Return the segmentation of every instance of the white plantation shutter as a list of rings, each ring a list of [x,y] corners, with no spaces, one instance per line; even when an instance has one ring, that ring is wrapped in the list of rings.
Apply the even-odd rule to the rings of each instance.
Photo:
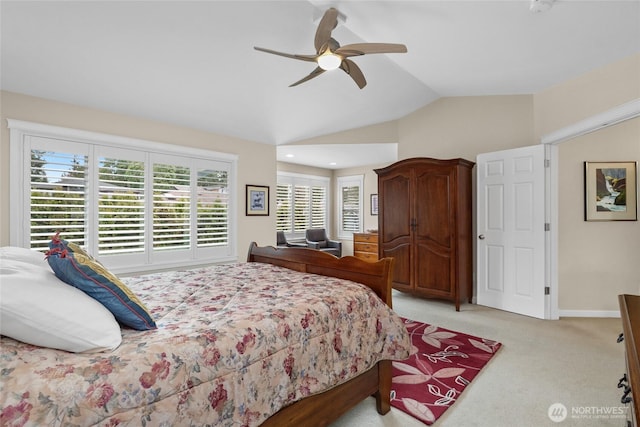
[[[347,186],[342,188],[342,228],[344,231],[355,232],[360,231],[360,190],[359,186]]]
[[[197,215],[197,247],[207,247],[222,246],[228,244],[229,232],[229,215],[230,199],[228,189],[228,172],[212,169],[203,169],[199,168],[197,171],[198,182]]]
[[[293,229],[292,225],[293,223],[293,214],[292,210],[293,202],[293,193],[291,184],[286,184],[278,183],[277,187],[276,200],[277,205],[276,214],[276,222],[277,230],[287,233],[292,233]]]
[[[235,193],[236,156],[227,155],[183,147],[166,151],[167,145],[69,129],[9,120],[11,136],[12,173],[22,177],[12,183],[10,198],[12,204],[11,223],[16,225],[10,236],[10,244],[45,251],[52,236],[59,230],[63,239],[82,245],[115,272],[131,272],[199,264],[205,262],[234,260],[235,249],[234,216],[236,201],[231,195]]]
[[[104,255],[122,253],[141,253],[145,251],[145,207],[144,162],[106,157],[99,157],[98,165],[98,255]]]
[[[311,188],[311,201],[310,224],[311,228],[326,228],[327,195],[327,188],[315,186]]]
[[[165,164],[153,164],[153,250],[189,249],[190,245],[191,231],[190,223],[191,217],[191,203],[190,168]]]
[[[310,213],[311,209],[310,204],[310,187],[306,186],[296,185],[294,188],[294,200],[293,229],[294,233],[304,233],[307,228],[309,228],[310,220]]]
[[[352,237],[353,233],[362,231],[363,211],[363,185],[364,179],[362,175],[357,176],[345,177],[338,177],[339,210],[340,224],[338,235],[341,238],[347,238]]]
[[[64,232],[65,240],[71,241],[81,245],[85,245],[86,225],[86,201],[85,196],[87,156],[83,153],[63,152],[50,152],[33,149],[29,151],[31,156],[29,177],[30,197],[30,222],[29,239],[30,247],[40,250],[47,250],[52,236],[58,231]]]
[[[289,238],[304,238],[306,229],[311,228],[328,228],[328,194],[329,178],[285,173],[278,173],[276,218],[278,231],[284,231]]]

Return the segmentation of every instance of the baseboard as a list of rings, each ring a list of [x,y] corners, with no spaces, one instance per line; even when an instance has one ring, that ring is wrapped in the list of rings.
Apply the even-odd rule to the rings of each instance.
[[[608,311],[604,310],[558,310],[558,317],[574,317],[597,318],[621,318],[619,310]],[[472,298],[472,304],[477,304],[476,297],[475,294]]]
[[[620,312],[617,310],[612,311],[598,310],[559,310],[559,317],[580,317],[603,318],[620,318]]]

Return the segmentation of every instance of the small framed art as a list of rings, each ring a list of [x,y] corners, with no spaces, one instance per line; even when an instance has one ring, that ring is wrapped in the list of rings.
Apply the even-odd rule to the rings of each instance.
[[[269,216],[269,186],[251,185],[246,185],[246,216]]]
[[[371,201],[370,199],[371,205],[371,215],[378,215],[378,194],[371,194]]]
[[[637,162],[631,161],[629,162],[584,162],[584,221],[637,221]]]

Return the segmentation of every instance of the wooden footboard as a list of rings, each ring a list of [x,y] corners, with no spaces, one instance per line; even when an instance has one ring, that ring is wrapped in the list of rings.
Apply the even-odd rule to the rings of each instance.
[[[298,271],[345,279],[364,284],[372,289],[388,306],[392,308],[391,291],[392,270],[394,262],[394,258],[384,258],[375,262],[368,262],[352,256],[347,256],[340,258],[317,250],[306,248],[288,248],[260,247],[253,241],[249,248],[247,262],[262,262],[284,267]]]
[[[264,422],[262,426],[325,426],[338,418],[354,406],[369,396],[375,396],[377,410],[381,415],[390,411],[391,369],[391,361],[384,360],[379,362],[372,368],[349,381],[320,394],[308,397],[284,408]],[[308,248],[285,248],[259,247],[253,241],[250,246],[247,261],[268,263],[299,271],[351,280],[368,286],[390,307],[392,306],[391,293],[391,286],[393,258],[385,258],[376,262],[367,262],[351,256],[339,258],[332,255]]]
[[[318,427],[328,425],[369,396],[374,396],[376,400],[376,407],[378,412],[383,415],[390,411],[391,361],[383,360],[368,371],[349,381],[320,394],[308,397],[284,408],[265,421],[261,426],[272,427],[293,426]]]

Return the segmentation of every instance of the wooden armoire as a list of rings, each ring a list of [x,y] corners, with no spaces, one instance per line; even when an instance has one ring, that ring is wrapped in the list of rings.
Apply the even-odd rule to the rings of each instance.
[[[473,162],[463,159],[442,160],[429,158],[412,158],[399,161],[387,167],[375,170],[378,176],[379,212],[378,224],[379,240],[379,257],[395,257],[393,285],[395,289],[423,297],[444,299],[454,301],[457,312],[465,299],[471,302],[473,290],[472,285],[472,176]]]

